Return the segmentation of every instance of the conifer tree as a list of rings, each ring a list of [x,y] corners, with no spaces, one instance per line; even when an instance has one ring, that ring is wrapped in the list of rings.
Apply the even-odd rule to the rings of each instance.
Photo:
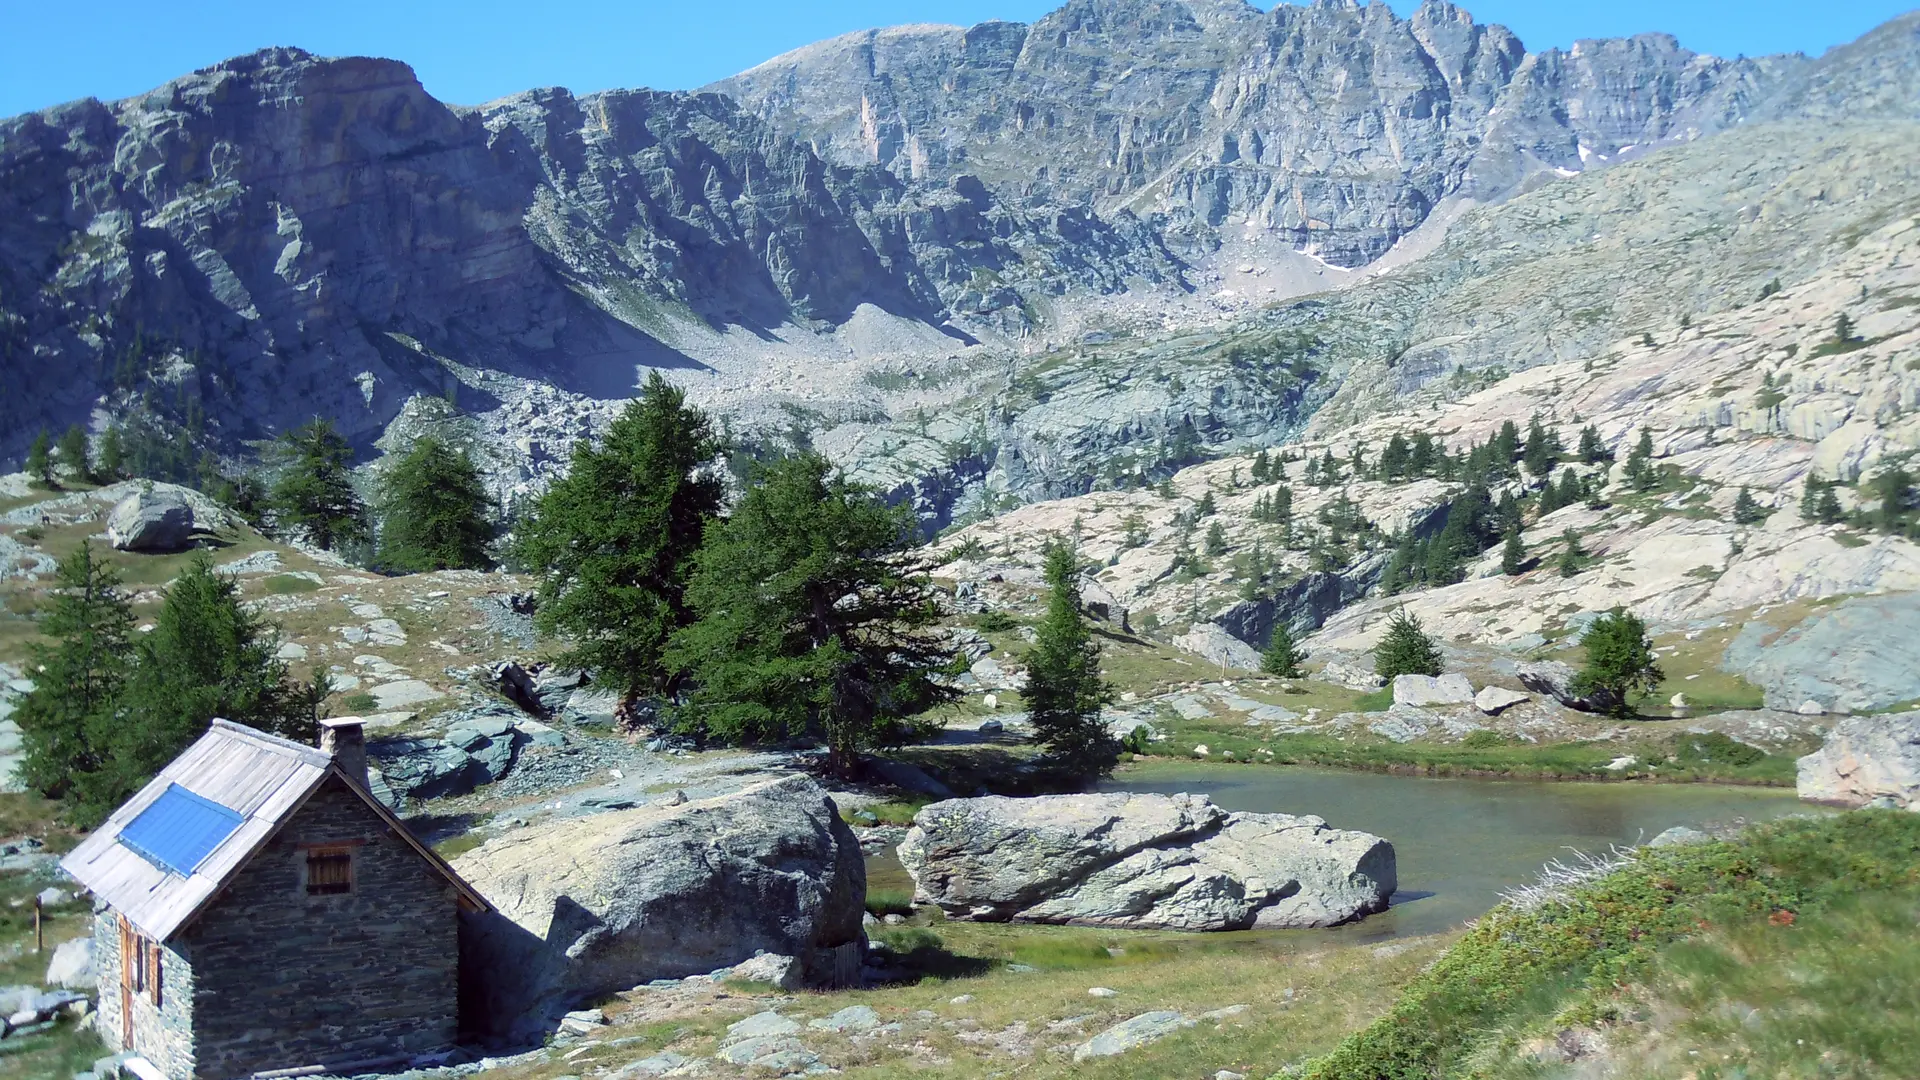
[[[1586,556],[1577,534],[1571,526],[1563,531],[1562,537],[1563,549],[1558,562],[1558,569],[1561,577],[1570,578],[1578,574],[1585,564]]]
[[[1112,699],[1112,691],[1100,674],[1100,646],[1090,632],[1081,609],[1076,552],[1068,545],[1055,543],[1045,551],[1045,575],[1051,591],[1046,613],[1036,630],[1035,646],[1028,654],[1028,686],[1023,693],[1037,740],[1045,749],[1048,757],[1075,776],[1105,776],[1117,760],[1118,744],[1109,736],[1100,712]]]
[[[1802,520],[1809,523],[1817,523],[1821,521],[1820,506],[1820,498],[1825,486],[1810,469],[1804,477],[1803,488],[1799,503],[1799,512]]]
[[[1882,531],[1897,534],[1903,531],[1905,515],[1913,500],[1913,477],[1907,470],[1897,466],[1884,470],[1875,476],[1871,490],[1880,503],[1873,517],[1875,526]]]
[[[1408,452],[1407,465],[1407,473],[1410,478],[1420,478],[1431,474],[1437,469],[1436,445],[1431,435],[1424,430],[1415,434]],[[1440,447],[1438,453],[1444,455],[1444,447]]]
[[[494,531],[486,516],[493,503],[469,454],[430,436],[421,439],[383,474],[380,480],[378,561],[384,569],[409,573],[449,569],[484,569],[492,566],[487,547]]]
[[[1271,479],[1272,469],[1272,463],[1267,450],[1263,448],[1254,457],[1250,471],[1251,479],[1256,483],[1265,483]]]
[[[78,781],[79,808],[83,816],[98,817],[120,803],[207,730],[211,718],[222,717],[309,745],[316,741],[318,708],[330,690],[323,675],[306,684],[290,678],[286,664],[277,658],[279,632],[243,607],[234,578],[216,572],[209,554],[200,551],[168,589],[151,632],[141,636],[134,648],[135,659],[111,716],[96,717],[91,739],[101,752],[100,767]]]
[[[1765,521],[1770,512],[1767,508],[1762,507],[1754,498],[1748,488],[1743,486],[1737,494],[1732,510],[1733,521],[1737,524],[1747,525],[1758,524]]]
[[[1393,612],[1381,641],[1373,649],[1376,673],[1389,681],[1401,674],[1441,675],[1443,668],[1442,659],[1437,646],[1425,632],[1419,620],[1402,608]]]
[[[1666,677],[1657,664],[1644,622],[1622,608],[1616,607],[1592,622],[1581,639],[1587,656],[1583,670],[1572,680],[1570,689],[1616,715],[1629,717],[1633,712],[1629,699],[1633,693],[1652,694]]]
[[[55,800],[69,798],[77,783],[101,766],[102,750],[95,742],[98,732],[109,720],[130,666],[129,645],[133,617],[119,577],[111,565],[98,559],[89,541],[83,540],[79,548],[59,562],[49,602],[38,627],[48,641],[28,646],[34,689],[22,698],[14,715],[21,732],[23,758],[19,778],[29,788]]]
[[[1844,519],[1845,513],[1837,497],[1834,483],[1821,484],[1821,490],[1816,500],[1815,515],[1817,522],[1823,525],[1837,524]]]
[[[1574,469],[1568,468],[1561,472],[1558,484],[1558,501],[1561,506],[1571,506],[1579,503],[1584,495],[1584,491],[1580,478]]]
[[[1491,442],[1491,455],[1489,464],[1500,471],[1500,475],[1509,475],[1511,464],[1519,459],[1521,446],[1519,432],[1516,424],[1511,420],[1505,420]]]
[[[47,487],[57,487],[57,482],[53,472],[52,451],[51,441],[46,431],[42,429],[30,445],[25,462],[25,470],[33,481]]]
[[[903,739],[906,719],[958,695],[945,679],[955,655],[942,629],[925,560],[914,553],[915,522],[910,506],[891,507],[872,492],[839,476],[825,458],[809,450],[761,468],[729,518],[710,529],[696,556],[684,597],[696,620],[673,634],[663,659],[669,670],[686,672],[695,690],[673,716],[676,727],[735,741],[812,735],[825,742],[830,770],[844,779],[857,771],[859,751]]]
[[[1224,555],[1228,550],[1228,543],[1221,523],[1216,520],[1210,526],[1205,537],[1205,551],[1207,555],[1212,556]]]
[[[1658,475],[1652,463],[1654,451],[1650,431],[1643,426],[1637,441],[1626,462],[1626,476],[1629,483],[1635,490],[1643,492],[1652,490],[1659,485]]]
[[[1587,425],[1581,431],[1578,448],[1579,457],[1584,463],[1595,464],[1611,460],[1611,455],[1595,426]]]
[[[1516,527],[1507,532],[1502,551],[1501,566],[1503,574],[1510,576],[1516,576],[1524,570],[1526,555],[1520,530]]]
[[[282,525],[302,530],[311,542],[326,551],[362,540],[366,537],[366,514],[351,477],[352,449],[328,419],[317,418],[281,436],[276,448],[280,470],[269,497]]]
[[[1295,679],[1303,677],[1301,666],[1306,658],[1298,648],[1288,624],[1284,619],[1276,618],[1267,646],[1261,656],[1261,670],[1267,674],[1280,678]]]
[[[105,482],[111,482],[125,477],[126,453],[122,434],[119,425],[110,425],[103,432],[100,441],[98,478]]]
[[[1540,415],[1536,412],[1531,416],[1523,457],[1523,462],[1527,472],[1536,477],[1546,477],[1558,461],[1560,451],[1557,438],[1551,438],[1543,424]]]
[[[1543,485],[1538,497],[1538,510],[1541,519],[1563,507],[1560,490],[1552,482]]]
[[[571,643],[564,662],[590,671],[624,696],[627,708],[641,695],[668,689],[671,672],[661,661],[668,637],[693,619],[684,594],[710,519],[720,511],[723,491],[720,481],[702,470],[723,450],[706,415],[686,405],[684,394],[655,373],[610,427],[602,444],[578,443],[568,473],[544,492],[519,537],[520,557],[541,576],[537,624],[545,634],[562,635]]]
[[[1195,519],[1212,515],[1217,513],[1217,505],[1212,491],[1210,490],[1203,494],[1195,507],[1194,513]]]
[[[73,478],[82,482],[91,482],[94,478],[88,453],[88,439],[85,429],[78,424],[72,424],[62,435],[58,443],[57,450],[60,463],[69,469]]]
[[[1848,344],[1855,340],[1854,333],[1854,323],[1850,316],[1844,311],[1837,314],[1833,334],[1833,341],[1837,344]]]

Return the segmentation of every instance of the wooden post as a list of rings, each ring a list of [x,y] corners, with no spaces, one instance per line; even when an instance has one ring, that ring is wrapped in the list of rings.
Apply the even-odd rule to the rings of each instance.
[[[34,919],[35,951],[37,955],[44,952],[44,938],[42,914],[42,902],[37,894],[34,899]]]

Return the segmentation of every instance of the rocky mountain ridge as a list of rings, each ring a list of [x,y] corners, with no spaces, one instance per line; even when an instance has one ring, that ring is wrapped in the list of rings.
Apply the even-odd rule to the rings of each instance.
[[[876,32],[869,50],[895,97],[979,111],[993,94],[1040,86],[1074,124],[945,135],[941,155],[864,161],[828,121],[868,84],[841,71],[858,50],[842,38],[766,64],[730,83],[745,107],[713,94],[527,92],[471,110],[435,102],[400,63],[272,50],[236,59],[119,103],[78,102],[0,123],[0,360],[20,390],[0,406],[0,452],[16,460],[36,430],[139,413],[162,421],[154,435],[227,453],[316,414],[331,416],[364,449],[401,442],[451,412],[484,454],[507,501],[534,486],[633,391],[642,367],[665,368],[746,441],[816,441],[899,496],[917,498],[931,527],[996,504],[1085,490],[1091,453],[1163,469],[1188,451],[1207,413],[1244,412],[1231,437],[1276,441],[1299,429],[1369,356],[1378,361],[1427,332],[1406,322],[1475,262],[1450,252],[1430,292],[1368,293],[1341,347],[1321,333],[1295,388],[1274,399],[1241,334],[1317,320],[1329,288],[1394,278],[1483,201],[1610,159],[1763,115],[1797,128],[1858,102],[1857,117],[1911,115],[1918,18],[1905,17],[1822,60],[1715,61],[1653,37],[1536,55],[1450,6],[1426,4],[1409,20],[1333,2],[1263,14],[1240,3],[1081,1],[1032,26]],[[1134,429],[1061,448],[990,419],[1020,415],[1019,396],[1091,355],[1148,370],[1170,391],[1135,400],[1081,388],[1089,417],[1125,401]],[[1487,358],[1448,355],[1389,381],[1397,393],[1428,378]],[[1014,166],[1037,145],[1061,166],[1037,185]],[[1139,180],[1179,154],[1193,166],[1157,189]],[[1134,144],[1100,157],[1122,114]],[[903,104],[901,146],[929,137]],[[1262,313],[1259,305],[1318,290],[1323,296]],[[1174,378],[1155,354],[1202,368]],[[1340,267],[1388,251],[1362,272]]]

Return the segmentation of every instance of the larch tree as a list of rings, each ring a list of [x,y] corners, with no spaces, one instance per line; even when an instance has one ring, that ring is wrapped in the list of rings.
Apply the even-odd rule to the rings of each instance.
[[[830,770],[843,778],[857,773],[860,751],[904,738],[910,718],[959,695],[946,677],[955,667],[954,650],[941,628],[926,561],[912,548],[915,524],[910,507],[890,507],[874,493],[841,477],[823,457],[808,451],[763,467],[724,524],[714,527],[696,555],[685,598],[696,619],[673,635],[664,658],[670,669],[685,672],[694,691],[674,712],[676,727],[736,742],[809,735],[825,742]]]
[[[1071,544],[1053,543],[1045,551],[1045,576],[1051,591],[1046,614],[1038,625],[1034,647],[1028,654],[1028,684],[1023,693],[1037,741],[1044,745],[1048,758],[1074,776],[1105,776],[1117,761],[1119,744],[1109,735],[1100,713],[1112,699],[1112,691],[1100,673],[1100,650],[1081,609],[1077,556]]]
[[[544,634],[564,636],[571,644],[562,662],[587,670],[624,696],[623,713],[641,696],[668,690],[673,672],[662,660],[670,636],[693,620],[685,595],[696,554],[722,504],[724,486],[706,468],[723,450],[708,417],[685,403],[684,393],[653,372],[638,398],[629,403],[598,446],[583,442],[576,446],[568,473],[546,490],[519,531],[518,555],[540,578],[537,625]]]
[[[488,550],[494,531],[487,514],[494,504],[469,454],[429,435],[420,439],[379,477],[377,505],[380,521],[376,560],[383,569],[408,573],[452,569],[485,569],[493,565]]]

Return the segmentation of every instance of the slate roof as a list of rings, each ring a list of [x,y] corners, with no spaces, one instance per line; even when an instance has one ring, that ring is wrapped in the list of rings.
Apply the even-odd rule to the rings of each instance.
[[[194,919],[221,889],[330,776],[346,778],[326,752],[222,719],[213,720],[210,729],[116,811],[60,863],[67,872],[150,937],[164,941]],[[121,831],[176,785],[193,795],[233,811],[241,821],[185,874],[170,869],[121,840]],[[346,779],[347,787],[358,795],[396,832],[457,889],[465,906],[483,911],[491,905],[357,783]]]

